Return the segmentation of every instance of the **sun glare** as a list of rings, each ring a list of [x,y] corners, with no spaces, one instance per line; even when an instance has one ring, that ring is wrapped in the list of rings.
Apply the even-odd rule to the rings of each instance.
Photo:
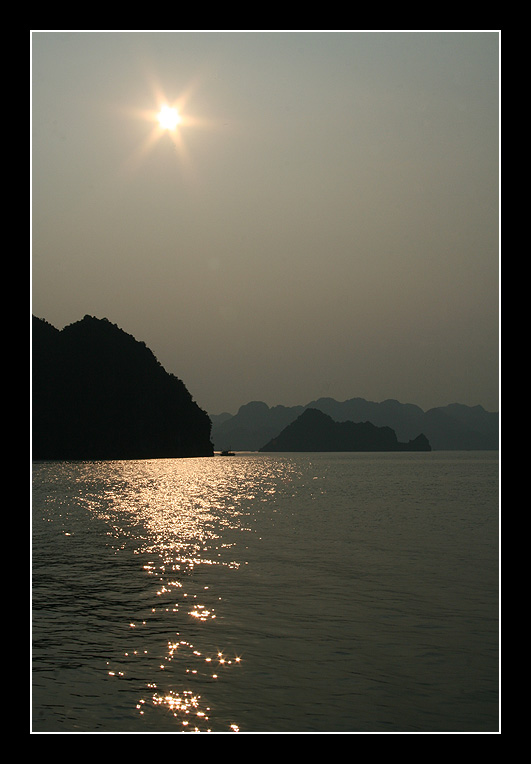
[[[192,115],[188,112],[188,102],[194,89],[192,85],[176,99],[168,99],[159,85],[155,82],[153,86],[153,107],[149,109],[135,109],[130,112],[136,117],[151,124],[151,129],[126,160],[127,172],[135,171],[146,159],[150,153],[160,141],[162,150],[174,149],[178,156],[179,163],[182,169],[190,178],[193,174],[193,169],[186,142],[186,134],[190,128],[213,128],[213,123]]]
[[[157,116],[160,127],[167,130],[175,130],[182,120],[177,109],[167,106],[163,106]]]

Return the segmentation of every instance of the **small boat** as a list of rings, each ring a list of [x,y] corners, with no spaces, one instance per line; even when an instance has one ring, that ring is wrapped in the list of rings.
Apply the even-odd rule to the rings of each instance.
[[[235,456],[235,453],[228,450],[224,450],[220,452],[220,456]]]

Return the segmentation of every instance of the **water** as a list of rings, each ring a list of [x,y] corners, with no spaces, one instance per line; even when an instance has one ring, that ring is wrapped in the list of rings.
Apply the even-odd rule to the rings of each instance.
[[[248,454],[227,458],[34,464],[32,536],[32,732],[213,732],[334,733],[495,732],[499,730],[498,608],[498,454],[491,452],[433,452],[426,454]]]

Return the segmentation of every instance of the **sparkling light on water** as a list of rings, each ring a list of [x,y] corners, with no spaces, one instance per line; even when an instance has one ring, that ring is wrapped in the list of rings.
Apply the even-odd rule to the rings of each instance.
[[[218,683],[241,664],[241,656],[218,650],[211,642],[216,632],[197,632],[197,627],[215,626],[220,610],[223,618],[223,591],[217,591],[209,584],[196,585],[203,571],[215,568],[237,571],[246,562],[247,538],[252,531],[249,505],[275,492],[274,484],[286,470],[278,464],[260,475],[260,484],[252,464],[241,460],[184,459],[131,462],[84,463],[54,466],[54,473],[73,503],[65,507],[65,524],[76,524],[76,505],[84,510],[106,527],[107,545],[117,559],[141,557],[141,569],[147,579],[141,595],[145,607],[131,607],[134,615],[125,625],[131,637],[123,635],[128,647],[105,662],[109,680],[128,683],[143,675],[146,692],[135,701],[135,708],[142,718],[165,708],[188,731],[209,729],[210,709],[200,693],[189,688],[190,680],[203,684]],[[183,632],[193,633],[201,642],[201,649],[179,635]],[[236,721],[227,719],[226,730],[238,731]],[[120,601],[110,588],[106,595]],[[51,493],[45,498],[45,504],[54,500]],[[76,535],[76,531],[64,530],[65,535]],[[50,474],[50,467],[42,465],[42,469]]]
[[[35,728],[47,731],[170,731],[193,732],[288,731],[407,731],[447,729],[492,729],[497,720],[497,462],[487,457],[430,455],[336,455],[276,456],[34,465],[33,548],[33,696]]]

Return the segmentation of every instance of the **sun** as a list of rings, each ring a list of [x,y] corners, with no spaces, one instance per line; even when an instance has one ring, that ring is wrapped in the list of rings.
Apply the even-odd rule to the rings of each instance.
[[[186,139],[187,135],[191,129],[212,129],[217,125],[217,121],[213,122],[189,113],[189,102],[198,83],[193,82],[176,98],[169,98],[155,80],[152,84],[153,98],[150,108],[132,108],[127,111],[132,117],[151,124],[151,128],[143,137],[139,145],[135,147],[132,153],[125,161],[127,172],[135,171],[146,159],[159,143],[162,151],[170,149],[173,160],[175,150],[177,154],[179,163],[186,174],[194,174]]]
[[[177,109],[164,105],[161,109],[157,116],[157,119],[161,128],[167,130],[173,131],[181,122],[181,117]]]

